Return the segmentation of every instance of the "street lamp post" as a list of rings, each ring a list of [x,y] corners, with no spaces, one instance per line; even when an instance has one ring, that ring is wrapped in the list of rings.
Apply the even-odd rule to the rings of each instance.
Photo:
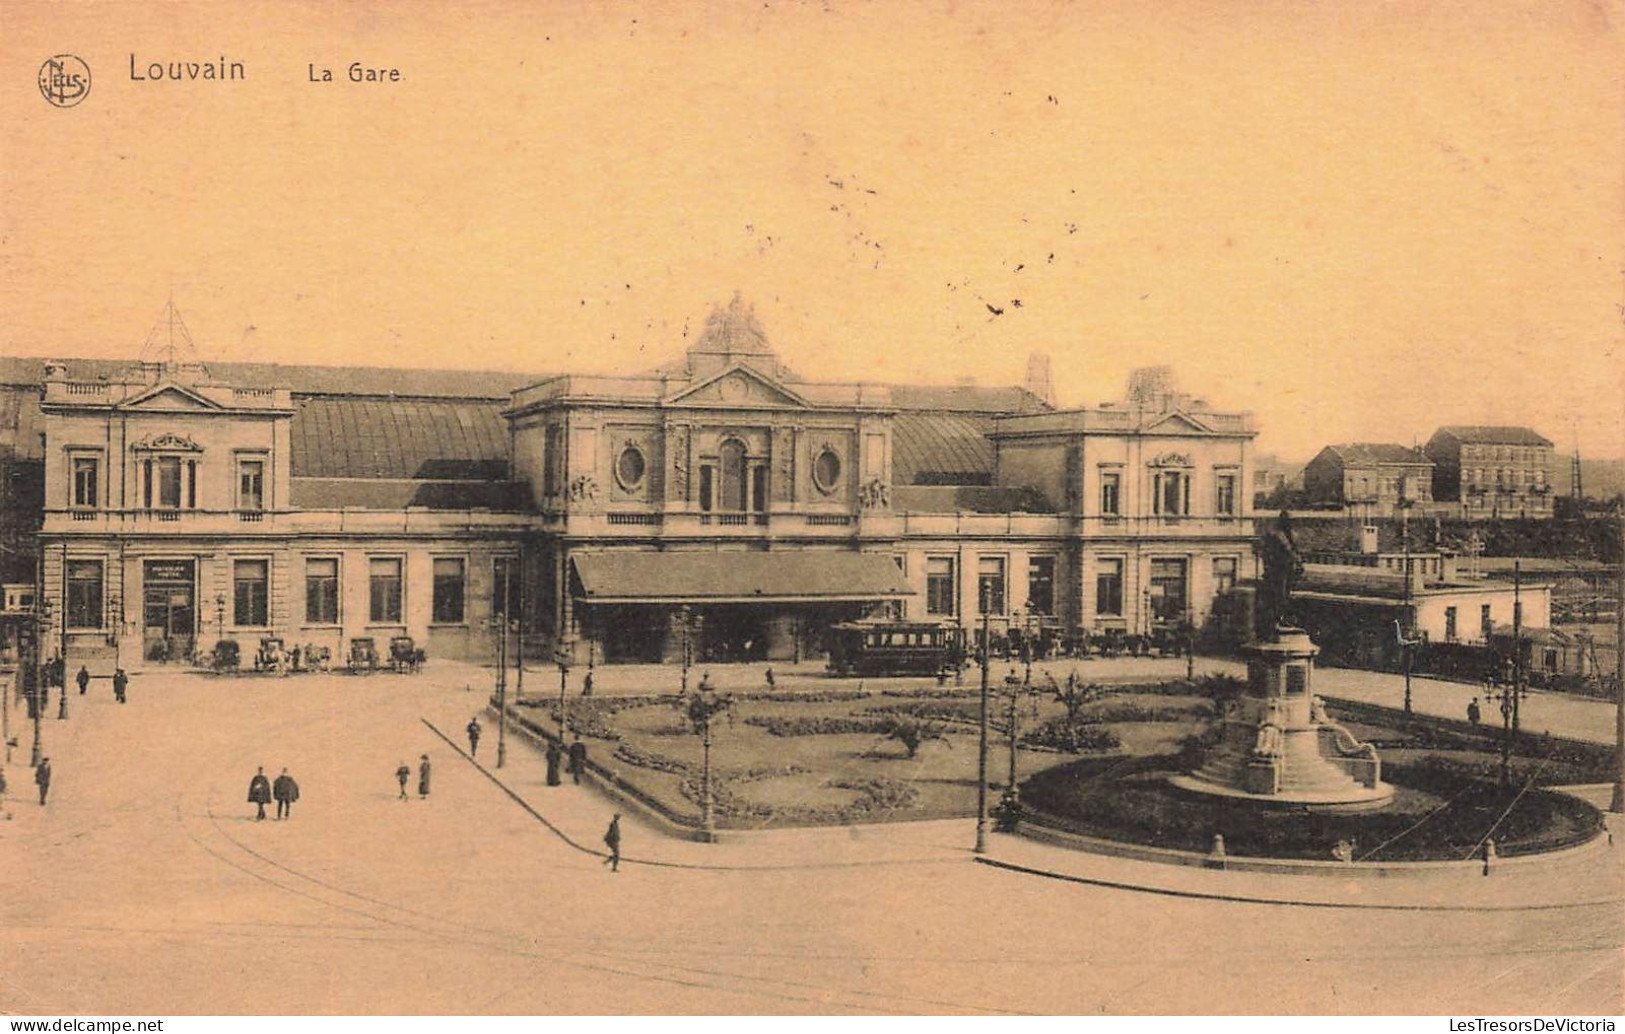
[[[1497,702],[1504,722],[1500,748],[1501,761],[1500,770],[1500,781],[1503,789],[1510,784],[1510,758],[1515,729],[1513,718],[1517,705],[1517,697],[1521,695],[1516,680],[1510,685],[1503,686],[1492,672],[1485,678],[1484,691],[1486,702]]]
[[[223,593],[217,593],[215,599],[217,623],[217,635],[216,650],[219,650],[220,645],[223,641],[223,629],[225,602],[225,598]]]
[[[37,623],[33,658],[34,683],[29,696],[33,730],[30,764],[36,768],[40,764],[43,754],[41,715],[47,695],[43,657],[43,646],[52,615],[51,603],[40,594],[37,598]]]
[[[987,848],[988,803],[987,799],[989,747],[989,718],[990,688],[989,684],[988,615],[983,607],[982,640],[978,653],[981,668],[980,676],[979,730],[977,801],[977,819],[974,852],[980,854],[985,853]]]
[[[558,655],[557,663],[560,677],[559,686],[559,708],[558,712],[559,740],[562,746],[564,742],[567,730],[566,711],[567,704],[566,696],[569,665],[561,648]]]
[[[1616,644],[1616,667],[1614,691],[1616,706],[1616,773],[1610,809],[1614,813],[1625,813],[1625,554],[1618,559],[1616,610],[1617,633]],[[1625,545],[1625,508],[1622,508],[1620,518],[1623,545]]]
[[[1401,495],[1398,501],[1401,523],[1403,595],[1404,604],[1402,608],[1403,621],[1412,626],[1411,633],[1401,636],[1401,644],[1403,655],[1404,685],[1403,711],[1408,718],[1413,713],[1412,690],[1412,675],[1415,640],[1412,610],[1412,580],[1410,558],[1410,544],[1408,528],[1408,511],[1411,504],[1403,494],[1404,482],[1401,478]]]
[[[701,807],[702,827],[708,842],[715,839],[714,795],[711,768],[712,726],[720,715],[731,712],[733,701],[731,696],[718,694],[707,685],[691,695],[685,693],[679,699],[677,705],[692,729],[701,737],[702,749]]]

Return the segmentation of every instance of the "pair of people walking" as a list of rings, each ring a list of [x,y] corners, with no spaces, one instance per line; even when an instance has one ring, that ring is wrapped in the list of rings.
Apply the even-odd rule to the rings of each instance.
[[[262,765],[251,780],[248,792],[248,802],[257,805],[256,821],[263,821],[265,817],[265,805],[274,801],[276,805],[276,820],[291,818],[291,805],[299,799],[299,786],[284,767],[274,783],[265,776]]]
[[[420,799],[426,799],[430,791],[431,767],[427,754],[420,756],[418,791]],[[411,775],[411,770],[403,760],[395,772],[399,788],[399,800],[408,800],[407,786]]]

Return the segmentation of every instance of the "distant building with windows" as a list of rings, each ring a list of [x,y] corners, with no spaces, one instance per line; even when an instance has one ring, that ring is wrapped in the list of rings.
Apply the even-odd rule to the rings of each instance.
[[[1326,446],[1303,469],[1303,482],[1309,504],[1316,506],[1336,506],[1365,517],[1397,516],[1402,498],[1415,506],[1426,507],[1432,503],[1433,479],[1433,462],[1420,450],[1389,443],[1352,443]]]
[[[341,661],[353,639],[409,635],[433,657],[490,657],[494,620],[506,615],[524,628],[527,653],[605,662],[677,660],[686,647],[700,660],[795,659],[818,655],[829,624],[875,612],[973,626],[1144,631],[1188,620],[1201,626],[1219,599],[1255,574],[1250,498],[1253,421],[1175,391],[1165,369],[1137,375],[1124,401],[1060,410],[1021,387],[882,385],[803,379],[782,360],[740,299],[714,311],[685,355],[638,376],[561,375],[534,381],[508,374],[224,364],[0,360],[0,384],[38,414],[43,456],[42,589],[55,623],[45,642],[65,645],[71,662],[100,655],[130,666],[184,659],[233,638],[249,653],[261,636],[326,647]]]
[[[1551,479],[1555,455],[1553,443],[1529,428],[1510,426],[1448,426],[1439,428],[1423,448],[1433,465],[1433,495],[1437,501],[1455,503],[1460,517],[1551,517],[1554,506]]]

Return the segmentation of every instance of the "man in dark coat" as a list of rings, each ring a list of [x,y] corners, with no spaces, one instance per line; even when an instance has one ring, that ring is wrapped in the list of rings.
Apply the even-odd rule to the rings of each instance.
[[[587,753],[586,745],[582,741],[579,734],[576,734],[569,748],[569,767],[574,783],[579,785],[586,765]]]
[[[40,804],[42,808],[46,803],[51,780],[50,758],[42,757],[40,764],[36,767],[35,780],[38,787]]]
[[[1473,697],[1470,701],[1467,707],[1467,716],[1470,723],[1474,726],[1480,725],[1481,719],[1481,710],[1477,698]]]
[[[481,733],[481,728],[476,717],[472,717],[466,728],[466,732],[470,747],[470,757],[477,757],[477,748]]]
[[[557,786],[561,784],[561,767],[563,759],[563,752],[557,742],[550,740],[546,750],[547,775],[546,780],[548,786]]]
[[[116,668],[112,681],[116,700],[121,704],[126,702],[126,694],[128,683],[128,676],[122,668]]]
[[[611,866],[612,872],[618,872],[618,866],[620,859],[621,834],[619,825],[620,813],[615,813],[604,836],[604,841],[609,849],[609,856],[605,859],[605,863]]]
[[[431,766],[426,754],[420,756],[418,791],[421,799],[426,799],[430,791]]]
[[[257,769],[256,775],[251,779],[247,797],[248,802],[257,805],[257,814],[254,821],[262,821],[265,817],[265,804],[272,800],[272,788],[269,780],[264,774],[262,766]]]
[[[291,804],[299,799],[299,788],[294,779],[288,774],[288,770],[284,768],[273,784],[273,796],[276,802],[276,818],[280,820],[291,816]]]
[[[399,766],[395,773],[399,786],[399,799],[408,801],[407,786],[411,773],[410,769],[404,761]]]
[[[87,667],[82,665],[76,676],[76,681],[81,695],[85,695],[91,677]]]

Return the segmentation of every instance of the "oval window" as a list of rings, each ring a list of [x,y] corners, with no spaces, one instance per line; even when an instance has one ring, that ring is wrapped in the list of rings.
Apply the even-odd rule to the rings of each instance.
[[[641,451],[634,446],[627,446],[621,453],[616,466],[616,476],[622,487],[628,490],[634,490],[642,484],[646,471],[646,462]]]
[[[826,448],[818,456],[813,465],[813,476],[817,488],[826,494],[831,493],[837,488],[841,472],[841,461],[834,451]]]

